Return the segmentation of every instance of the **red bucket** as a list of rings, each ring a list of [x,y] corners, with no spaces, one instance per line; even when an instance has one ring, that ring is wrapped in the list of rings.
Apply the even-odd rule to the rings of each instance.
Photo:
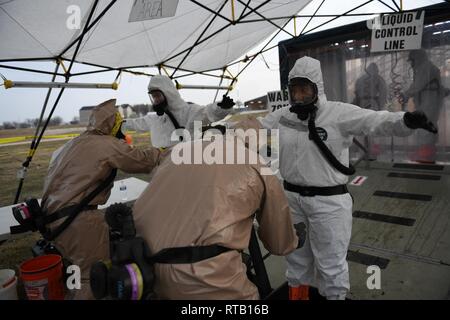
[[[61,256],[52,254],[48,255],[39,256],[23,262],[20,266],[21,277],[23,281],[26,293],[29,300],[64,300],[63,268]]]

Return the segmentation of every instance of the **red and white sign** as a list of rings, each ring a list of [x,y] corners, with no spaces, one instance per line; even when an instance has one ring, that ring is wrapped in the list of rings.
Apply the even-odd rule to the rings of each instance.
[[[361,186],[367,178],[366,176],[356,176],[350,183],[350,185]]]

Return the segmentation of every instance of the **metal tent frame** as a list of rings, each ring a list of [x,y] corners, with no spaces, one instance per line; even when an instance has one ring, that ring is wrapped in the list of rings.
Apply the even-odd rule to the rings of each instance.
[[[0,68],[1,68],[51,75],[54,83],[57,76],[64,77],[67,84],[72,77],[113,71],[117,71],[116,81],[122,72],[138,75],[153,76],[153,74],[135,70],[145,68],[157,68],[159,73],[164,72],[173,80],[194,75],[198,75],[219,78],[219,88],[224,80],[231,81],[226,94],[230,91],[233,85],[248,66],[260,55],[277,47],[277,44],[269,46],[279,33],[283,32],[292,37],[301,37],[341,17],[368,16],[379,14],[387,14],[402,11],[402,0],[391,0],[392,6],[381,0],[369,0],[341,14],[316,14],[326,0],[321,1],[313,15],[297,15],[267,18],[258,11],[271,1],[265,1],[252,8],[252,0],[237,0],[244,8],[236,20],[234,9],[234,0],[223,0],[219,10],[215,11],[195,0],[189,0],[203,9],[213,13],[213,15],[192,46],[174,54],[156,65],[144,65],[115,68],[81,61],[77,60],[77,56],[85,35],[100,22],[102,18],[113,7],[117,0],[111,0],[107,6],[94,18],[94,13],[99,1],[94,0],[87,18],[80,35],[69,44],[55,57],[12,59],[0,60]],[[193,49],[233,25],[259,22],[264,21],[277,27],[277,31],[263,46],[258,52],[217,69],[197,71],[182,68],[183,64],[189,56]],[[49,87],[42,109],[34,137],[30,145],[30,150],[22,166],[19,184],[14,200],[14,204],[18,203],[26,173],[48,125],[65,89],[61,88],[45,122],[44,117],[52,90]],[[36,62],[39,61],[54,61],[56,65],[54,72],[42,70],[6,65],[1,63],[22,62]],[[363,7],[372,2],[380,2],[391,11],[377,12],[353,13],[354,11]],[[75,73],[71,73],[74,62],[101,69],[97,70]],[[219,18],[224,20],[228,23],[204,38],[205,33],[210,30],[211,23]],[[323,18],[328,16],[330,19],[319,25],[306,31],[305,30],[314,18]],[[296,22],[297,18],[310,18],[298,36],[296,30]],[[232,75],[228,68],[241,63],[246,64],[236,75]],[[228,2],[231,2],[231,19],[220,13]],[[67,58],[63,55],[75,45],[75,50],[71,58]],[[289,32],[286,27],[290,21],[294,21],[294,33]],[[172,65],[170,61],[184,54],[181,61],[176,65]],[[286,23],[280,27],[274,21],[287,19]],[[252,13],[256,14],[260,19],[245,19]],[[213,73],[218,71],[222,71],[221,76]],[[215,99],[216,99],[220,89],[216,90]],[[64,67],[64,62],[69,64],[68,68]],[[60,65],[64,72],[58,72]],[[167,69],[171,70],[170,74]]]

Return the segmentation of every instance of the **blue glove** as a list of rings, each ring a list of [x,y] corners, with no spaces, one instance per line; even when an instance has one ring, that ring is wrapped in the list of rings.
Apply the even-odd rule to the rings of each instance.
[[[223,95],[223,97],[222,101],[217,105],[223,109],[229,109],[233,107],[235,105],[234,100],[226,95]]]

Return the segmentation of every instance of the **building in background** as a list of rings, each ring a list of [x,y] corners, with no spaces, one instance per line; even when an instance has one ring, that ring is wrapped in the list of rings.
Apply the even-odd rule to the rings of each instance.
[[[248,107],[248,110],[266,110],[268,106],[267,101],[267,97],[268,96],[264,95],[245,102],[244,104],[247,109]]]
[[[117,105],[116,107],[124,119],[129,118],[133,118],[143,116],[149,111],[149,106],[144,104],[140,104],[132,106],[128,104]],[[92,111],[95,106],[83,106],[79,111],[79,117],[81,125],[87,125]]]
[[[79,120],[81,125],[87,125],[89,120],[89,118],[94,108],[94,106],[83,106],[79,111]]]

